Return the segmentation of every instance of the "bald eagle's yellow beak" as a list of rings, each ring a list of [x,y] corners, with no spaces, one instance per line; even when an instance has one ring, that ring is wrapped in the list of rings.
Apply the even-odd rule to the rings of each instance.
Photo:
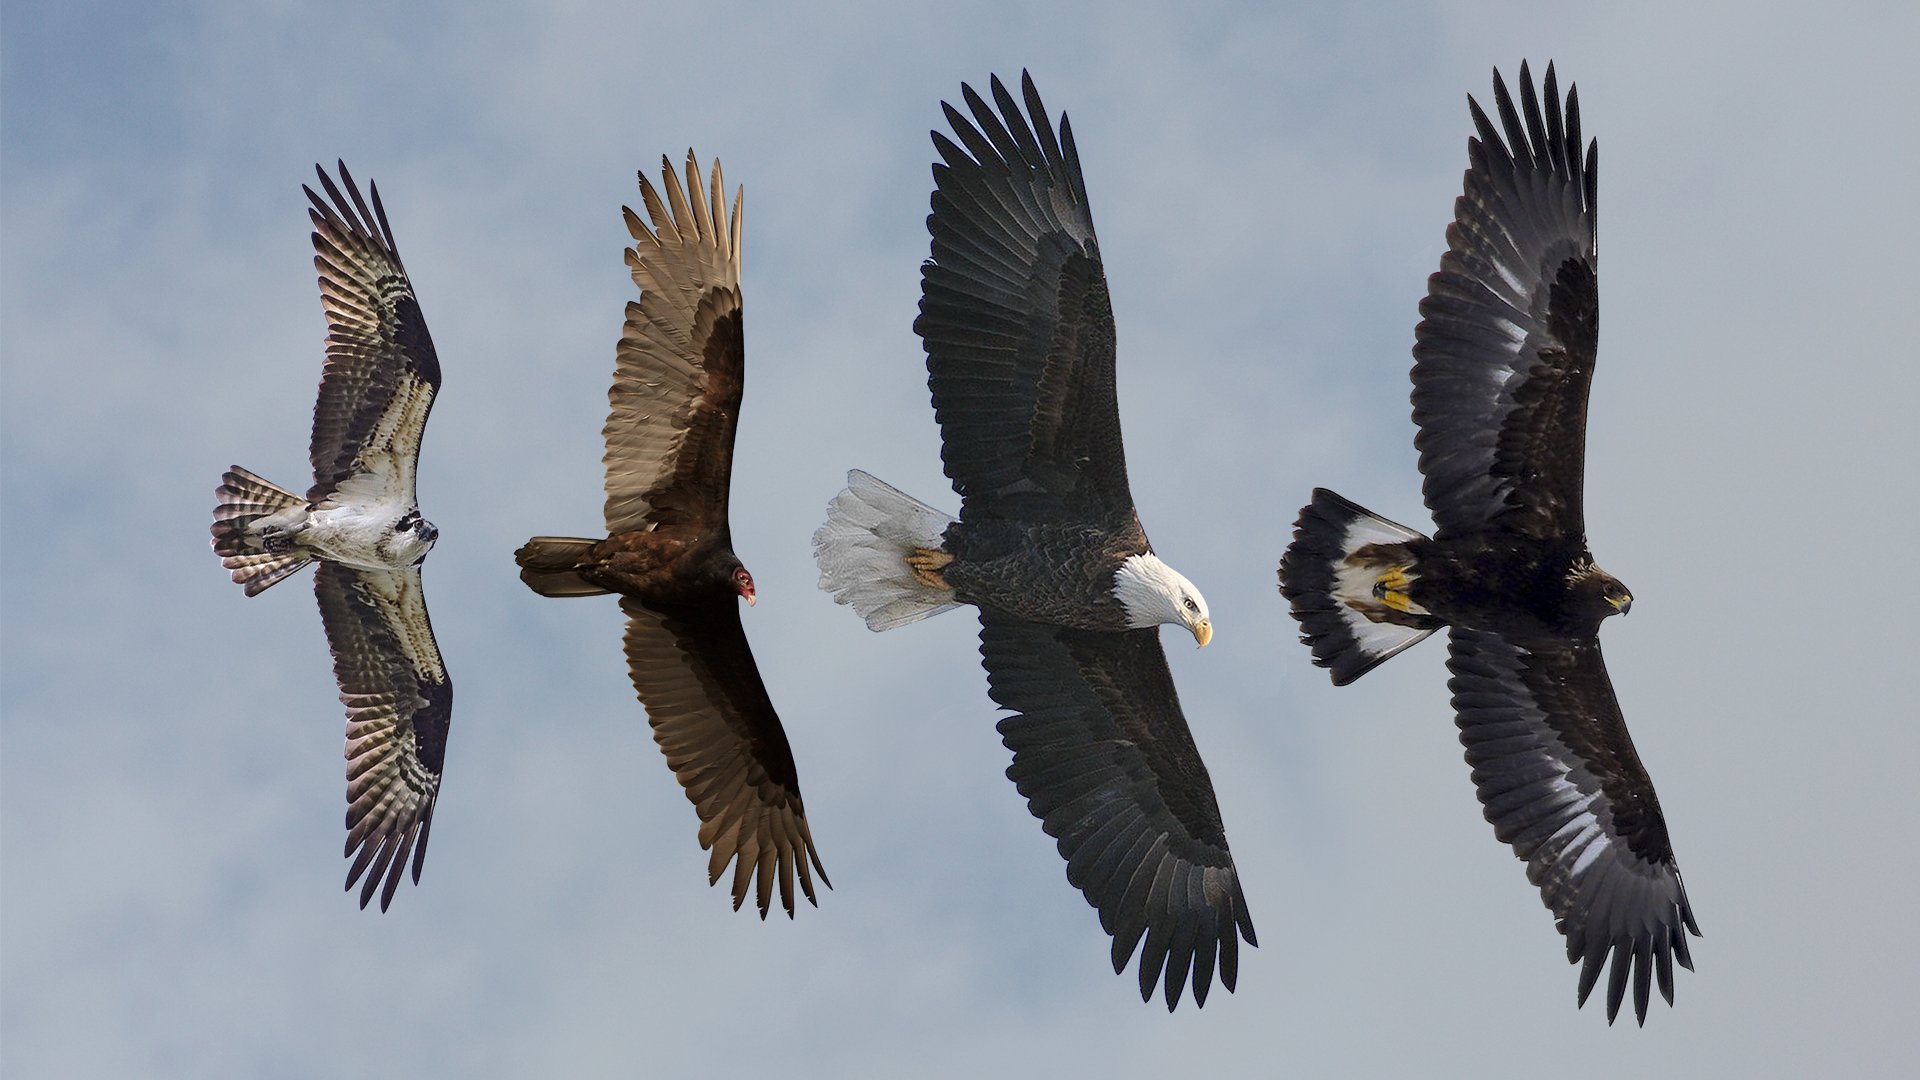
[[[1213,635],[1210,619],[1202,619],[1191,627],[1192,632],[1197,642],[1197,647],[1205,647],[1210,641]]]

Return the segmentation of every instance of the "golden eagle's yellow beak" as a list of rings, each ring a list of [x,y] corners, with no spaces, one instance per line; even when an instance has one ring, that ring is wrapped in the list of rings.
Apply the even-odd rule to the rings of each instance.
[[[1197,647],[1205,647],[1210,641],[1213,635],[1210,619],[1203,619],[1190,628],[1197,642]]]
[[[1629,612],[1632,604],[1632,599],[1631,594],[1617,598],[1609,596],[1608,600],[1617,610],[1620,614],[1625,614]]]

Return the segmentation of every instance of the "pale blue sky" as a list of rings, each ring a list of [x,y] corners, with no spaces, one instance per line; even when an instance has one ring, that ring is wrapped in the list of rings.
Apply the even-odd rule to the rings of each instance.
[[[1916,82],[1913,6],[1033,4],[656,5],[577,2],[531,5],[9,3],[0,17],[0,390],[0,708],[0,1070],[10,1077],[1168,1074],[1887,1076],[1915,1060],[1913,804],[1913,465]],[[817,589],[807,540],[853,465],[951,510],[913,322],[939,101],[1026,66],[1075,127],[1119,319],[1121,402],[1135,496],[1157,549],[1208,595],[1218,633],[1203,653],[1166,639],[1183,703],[1213,777],[1262,947],[1242,954],[1240,991],[1169,1016],[1106,966],[1107,939],[1008,780],[968,613],[875,636]],[[1443,646],[1431,642],[1338,691],[1310,664],[1273,582],[1293,514],[1318,483],[1410,524],[1423,515],[1407,399],[1412,331],[1466,162],[1467,98],[1526,57],[1576,82],[1601,154],[1603,336],[1588,454],[1591,543],[1637,600],[1603,635],[1617,691],[1662,799],[1702,929],[1674,1008],[1656,1004],[1643,1031],[1573,1007],[1575,971],[1522,869],[1481,818],[1447,707]],[[628,281],[620,257],[635,172],[692,147],[745,187],[749,382],[734,476],[734,538],[761,591],[745,625],[794,744],[816,838],[836,888],[791,922],[735,913],[705,881],[692,810],[665,770],[625,676],[614,604],[540,600],[517,583],[509,552],[529,534],[599,528],[599,430]],[[231,463],[300,489],[323,332],[300,185],[337,157],[379,186],[446,371],[422,457],[421,504],[442,531],[425,583],[457,702],[426,874],[380,916],[342,894],[342,716],[306,577],[247,600],[207,549],[213,486]]]

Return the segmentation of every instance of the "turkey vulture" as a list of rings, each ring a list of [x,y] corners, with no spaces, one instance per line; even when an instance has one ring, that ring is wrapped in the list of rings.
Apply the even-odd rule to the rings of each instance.
[[[1698,933],[1655,792],[1631,741],[1602,658],[1597,632],[1604,618],[1630,609],[1627,587],[1595,565],[1586,542],[1582,497],[1587,400],[1597,349],[1596,144],[1582,145],[1577,93],[1570,88],[1563,112],[1553,68],[1546,70],[1544,112],[1525,63],[1520,69],[1520,113],[1496,70],[1493,93],[1505,138],[1470,96],[1477,133],[1440,271],[1431,277],[1415,339],[1412,400],[1425,500],[1438,526],[1432,538],[1379,517],[1323,488],[1303,510],[1279,571],[1281,586],[1317,662],[1344,685],[1443,626],[1449,628],[1452,704],[1486,818],[1522,860],[1566,939],[1569,960],[1582,963],[1577,1000],[1583,1005],[1612,953],[1606,1010],[1613,1021],[1631,975],[1636,1016],[1643,1025],[1652,980],[1671,1005],[1673,961],[1692,968],[1685,932]]]
[[[685,191],[663,156],[664,199],[642,173],[638,183],[653,228],[622,207],[634,244],[625,257],[642,299],[627,304],[605,428],[606,539],[536,536],[515,552],[522,580],[540,595],[562,597],[620,593],[630,674],[659,746],[700,817],[699,844],[709,850],[710,885],[733,862],[732,902],[737,911],[752,885],[764,920],[777,879],[782,907],[793,916],[795,872],[806,899],[816,904],[812,874],[828,884],[805,815],[792,753],[742,630],[738,602],[755,603],[754,582],[731,547],[728,507],[732,455],[744,373],[740,277],[741,197],[737,191],[729,220],[720,164],[714,162],[708,198],[703,201],[696,158],[688,151]]]
[[[1067,878],[1098,911],[1119,974],[1139,946],[1139,986],[1146,1001],[1164,972],[1164,1001],[1173,1010],[1191,973],[1195,1002],[1204,1005],[1215,966],[1229,991],[1236,985],[1238,938],[1257,944],[1208,774],[1183,717],[1159,639],[1159,624],[1181,625],[1204,647],[1213,633],[1206,604],[1196,587],[1156,556],[1140,524],[1127,480],[1116,399],[1115,327],[1071,127],[1062,115],[1058,139],[1030,77],[1022,76],[1026,115],[997,77],[990,82],[997,113],[968,85],[961,88],[974,120],[943,104],[959,145],[934,131],[938,153],[919,319],[947,475],[963,501],[958,521],[856,470],[814,538],[822,588],[853,608],[878,632],[966,603],[979,608],[982,656],[993,700],[1012,711],[997,727],[1015,759],[1007,772],[1067,862]]]
[[[316,560],[316,593],[347,715],[349,889],[365,875],[359,903],[364,909],[379,886],[381,910],[387,910],[411,855],[412,878],[419,880],[442,771],[453,692],[423,602],[421,565],[439,535],[417,508],[416,468],[422,433],[442,379],[437,357],[374,184],[370,209],[342,162],[339,187],[316,165],[326,200],[306,186],[321,293],[330,331],[309,450],[315,480],[304,499],[236,465],[224,474],[214,514],[212,545],[235,581],[252,597]]]

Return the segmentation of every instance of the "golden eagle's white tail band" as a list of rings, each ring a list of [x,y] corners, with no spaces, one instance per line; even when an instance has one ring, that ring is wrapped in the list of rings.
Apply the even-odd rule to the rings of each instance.
[[[1421,538],[1423,534],[1377,515],[1328,490],[1316,488],[1312,502],[1301,510],[1293,540],[1280,567],[1281,590],[1303,628],[1302,638],[1313,650],[1316,664],[1330,669],[1335,684],[1346,684],[1431,634],[1434,629],[1405,624],[1427,613],[1403,598],[1397,608],[1393,598],[1405,596],[1385,588],[1392,583],[1404,591],[1407,567],[1391,556],[1398,546]]]
[[[959,606],[950,591],[934,588],[917,579],[905,559],[916,549],[942,549],[944,531],[955,519],[856,469],[848,473],[848,487],[829,503],[827,521],[814,533],[813,544],[820,573],[819,585],[839,603],[851,605],[873,631],[888,630]]]

